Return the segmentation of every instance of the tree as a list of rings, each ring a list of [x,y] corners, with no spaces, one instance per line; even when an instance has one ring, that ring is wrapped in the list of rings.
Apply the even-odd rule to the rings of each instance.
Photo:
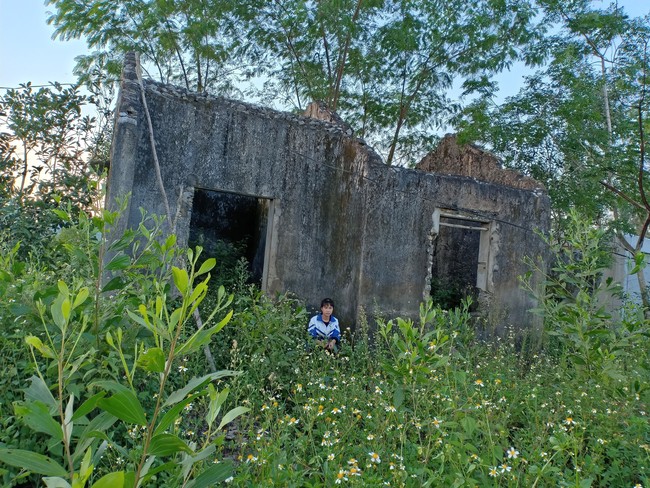
[[[448,98],[453,82],[460,77],[467,93],[477,90],[491,91],[494,87],[489,78],[523,56],[520,48],[541,33],[533,24],[534,10],[524,1],[512,0],[497,2],[378,0],[336,0],[269,2],[245,2],[252,11],[247,15],[248,37],[252,42],[247,51],[251,64],[257,64],[269,80],[263,89],[275,98],[281,98],[301,110],[306,100],[320,99],[336,110],[364,137],[369,138],[387,153],[386,163],[411,159],[414,152],[421,151],[431,142],[434,130],[444,125],[459,107]]]
[[[60,206],[69,207],[75,214],[81,211],[89,211],[96,202],[99,190],[99,181],[90,164],[107,160],[108,140],[106,125],[109,119],[105,111],[96,117],[82,115],[82,107],[92,101],[96,106],[99,102],[95,95],[82,95],[78,86],[65,87],[59,84],[37,88],[28,83],[17,89],[8,89],[0,99],[0,126],[7,128],[0,136],[0,160],[2,167],[3,190],[0,196],[0,227],[10,234],[10,242],[22,241],[22,253],[41,251],[54,229],[55,216],[49,211]]]
[[[65,40],[84,38],[93,52],[79,59],[78,74],[82,75],[93,66],[107,70],[109,74],[120,75],[123,54],[129,51],[136,51],[141,54],[145,68],[150,69],[149,76],[167,83],[181,83],[188,89],[202,92],[208,90],[227,90],[238,67],[230,65],[232,53],[237,52],[237,47],[241,39],[231,14],[232,2],[201,0],[124,0],[110,2],[100,0],[48,0],[47,4],[55,7],[55,12],[47,19],[55,28],[55,37]]]
[[[615,3],[604,9],[594,9],[589,1],[539,0],[547,22],[556,25],[556,33],[546,39],[539,49],[548,54],[548,64],[544,69],[529,77],[519,95],[509,98],[502,106],[494,106],[488,96],[476,101],[467,111],[461,124],[466,138],[484,142],[519,169],[543,181],[549,189],[559,225],[568,210],[575,207],[595,222],[612,228],[618,233],[619,239],[631,252],[639,252],[650,221],[650,207],[645,196],[647,184],[644,156],[644,134],[647,129],[649,60],[650,18],[629,18]],[[635,246],[629,246],[623,237],[622,232],[632,232],[640,237]],[[646,288],[643,276],[638,267],[636,271],[642,291]],[[642,292],[645,306],[650,307],[647,292]]]
[[[185,87],[201,91],[230,90],[248,79],[250,88],[246,93],[266,103],[280,101],[281,106],[302,110],[310,100],[322,100],[348,120],[361,137],[366,137],[386,152],[387,164],[410,159],[415,152],[422,152],[431,143],[433,129],[444,125],[459,107],[448,98],[453,82],[459,77],[466,92],[494,90],[490,77],[520,58],[533,63],[534,56],[523,55],[522,47],[542,33],[534,23],[535,11],[526,0],[434,1],[426,0],[243,0],[239,2],[154,0],[122,0],[110,3],[99,0],[48,0],[57,10],[48,20],[56,27],[56,35],[63,39],[85,37],[90,47],[97,50],[90,58],[107,65],[128,50],[137,50],[162,82],[184,81]],[[91,64],[87,58],[83,61],[86,68]]]

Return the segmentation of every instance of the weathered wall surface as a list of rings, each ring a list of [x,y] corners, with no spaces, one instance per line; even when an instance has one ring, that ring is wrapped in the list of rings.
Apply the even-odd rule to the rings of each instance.
[[[466,176],[482,181],[499,184],[515,188],[532,190],[543,189],[543,185],[532,178],[524,176],[516,171],[502,168],[501,163],[497,157],[471,144],[459,145],[455,134],[446,134],[437,148],[428,154],[417,164],[416,168],[435,173]]]
[[[434,209],[460,211],[495,224],[490,291],[494,314],[507,314],[507,321],[525,327],[533,321],[527,311],[532,306],[518,286],[517,277],[525,271],[520,261],[524,254],[538,255],[544,249],[532,229],[548,227],[548,200],[544,191],[530,191],[482,182],[463,176],[447,176],[421,171],[387,167],[371,149],[348,134],[344,127],[319,120],[287,114],[145,81],[146,94],[164,186],[177,222],[175,230],[182,244],[188,237],[194,187],[272,199],[273,214],[272,231],[266,288],[269,293],[291,291],[314,307],[326,295],[337,301],[336,313],[346,325],[354,322],[359,306],[373,312],[376,303],[387,314],[416,315],[430,276],[430,242]],[[119,195],[132,190],[128,226],[138,225],[140,207],[159,214],[166,214],[162,196],[156,177],[147,124],[131,70],[136,64],[127,62],[118,111],[108,197],[109,204]]]
[[[483,311],[496,318],[503,319],[519,327],[528,327],[535,319],[526,311],[534,306],[524,292],[519,289],[518,277],[527,271],[522,261],[524,255],[536,256],[544,253],[545,247],[533,230],[536,226],[545,231],[550,217],[548,198],[544,192],[523,191],[499,185],[490,184],[459,176],[445,176],[412,170],[392,168],[371,164],[369,174],[370,185],[375,187],[368,193],[369,203],[367,207],[360,295],[365,298],[375,299],[392,313],[399,314],[413,313],[421,300],[427,281],[427,240],[432,228],[431,216],[436,208],[452,210],[486,221],[494,221],[496,232],[492,239],[493,250],[491,276],[487,300],[494,309]]]

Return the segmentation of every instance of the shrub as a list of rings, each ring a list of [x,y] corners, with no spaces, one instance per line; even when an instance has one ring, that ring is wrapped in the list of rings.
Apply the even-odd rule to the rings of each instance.
[[[228,322],[233,314],[224,312],[232,300],[220,287],[211,314],[204,318],[202,329],[189,329],[194,312],[207,295],[213,258],[197,266],[201,250],[186,252],[187,269],[173,265],[180,262],[174,235],[160,243],[160,236],[143,224],[138,231],[130,231],[111,243],[105,269],[114,275],[102,288],[103,262],[99,249],[105,245],[104,237],[118,214],[104,212],[103,216],[74,223],[71,214],[58,214],[67,221],[69,232],[59,235],[54,246],[68,260],[21,284],[30,288],[34,298],[23,308],[3,310],[30,324],[30,328],[15,335],[28,343],[32,364],[20,371],[17,378],[24,387],[24,398],[14,403],[14,415],[5,423],[8,431],[21,433],[18,443],[6,436],[0,449],[0,461],[21,471],[4,470],[5,483],[15,483],[29,474],[42,475],[47,486],[118,486],[138,486],[143,483],[186,484],[192,479],[207,485],[225,479],[232,468],[227,464],[211,465],[223,426],[248,410],[242,407],[222,411],[229,390],[216,390],[211,382],[236,374],[231,371],[218,371],[187,378],[182,360],[198,353]],[[202,437],[190,440],[181,430],[182,418],[205,396],[201,425]],[[21,267],[15,264],[16,249],[3,258],[2,287],[15,287]],[[25,447],[20,439],[28,439],[16,419],[39,435]],[[47,281],[68,270],[67,283],[59,278],[54,286]],[[3,340],[11,337],[3,330]]]

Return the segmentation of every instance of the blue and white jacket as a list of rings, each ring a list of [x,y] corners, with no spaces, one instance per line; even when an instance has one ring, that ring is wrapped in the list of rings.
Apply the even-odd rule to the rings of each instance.
[[[328,325],[325,324],[322,319],[322,314],[319,313],[311,318],[308,327],[308,332],[310,336],[316,339],[328,339],[326,340],[334,339],[338,342],[340,342],[340,329],[338,320],[334,315],[330,316],[330,320]]]

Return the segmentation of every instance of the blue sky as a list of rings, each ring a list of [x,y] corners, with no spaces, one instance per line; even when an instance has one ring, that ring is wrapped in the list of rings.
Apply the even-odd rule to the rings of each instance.
[[[0,87],[16,87],[20,83],[30,81],[34,84],[45,84],[50,81],[73,82],[76,78],[73,74],[74,58],[86,50],[85,42],[79,41],[64,42],[51,40],[53,29],[46,24],[46,8],[43,0],[0,0]]]
[[[85,52],[86,48],[84,41],[55,41],[51,39],[53,28],[46,24],[48,6],[44,6],[44,0],[0,0],[0,87],[16,87],[20,83],[30,81],[36,85],[56,81],[63,83],[76,81],[73,72],[74,57]],[[634,16],[650,13],[650,0],[620,0],[619,4],[624,5],[627,11]]]

